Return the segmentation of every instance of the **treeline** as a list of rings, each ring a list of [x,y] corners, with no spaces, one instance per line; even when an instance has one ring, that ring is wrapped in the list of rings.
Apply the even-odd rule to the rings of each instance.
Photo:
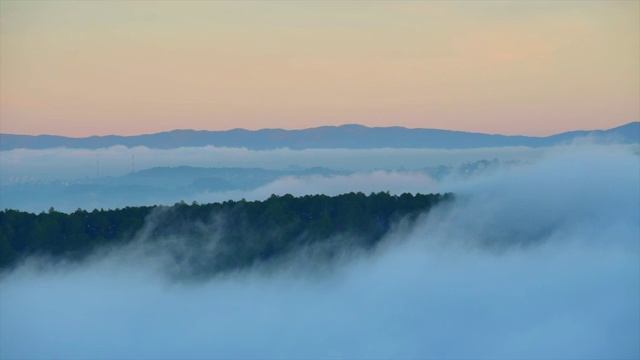
[[[451,194],[414,194],[390,195],[387,191],[369,194],[351,193],[337,196],[315,195],[296,197],[289,195],[279,196],[273,195],[265,201],[228,201],[219,203],[187,205],[183,202],[170,206],[127,207],[122,209],[85,211],[80,209],[70,214],[59,212],[52,208],[46,213],[36,214],[13,210],[0,211],[0,269],[7,269],[29,255],[45,255],[55,259],[80,260],[100,248],[130,243],[133,239],[165,246],[178,264],[185,264],[192,271],[208,273],[247,266],[259,261],[265,261],[288,254],[305,246],[328,244],[322,248],[323,254],[329,256],[345,246],[354,246],[368,248],[375,246],[394,223],[402,219],[410,221],[439,202],[452,198]]]

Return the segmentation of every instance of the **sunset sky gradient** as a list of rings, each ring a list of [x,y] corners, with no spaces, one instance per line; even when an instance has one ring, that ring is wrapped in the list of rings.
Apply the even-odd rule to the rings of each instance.
[[[0,129],[1,133],[79,136],[115,134],[128,135],[183,129],[208,130],[278,128],[294,129],[351,123],[373,126],[398,126],[447,129],[508,134],[543,135],[576,129],[602,129],[640,120],[640,1],[529,1],[317,2],[97,1],[0,1]]]

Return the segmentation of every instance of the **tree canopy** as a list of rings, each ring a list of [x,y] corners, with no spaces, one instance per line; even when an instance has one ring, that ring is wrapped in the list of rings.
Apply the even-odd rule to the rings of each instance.
[[[441,201],[451,199],[453,194],[412,194],[392,195],[386,192],[366,194],[354,192],[337,196],[311,195],[301,197],[273,195],[264,201],[229,201],[205,204],[179,202],[172,206],[127,207],[122,209],[85,211],[81,209],[69,214],[59,212],[52,208],[47,212],[36,214],[14,210],[0,211],[0,270],[8,269],[29,255],[45,255],[54,259],[81,260],[99,248],[127,244],[139,238],[152,243],[169,240],[196,251],[175,253],[176,259],[196,264],[199,270],[209,272],[237,268],[285,255],[302,247],[332,242],[324,251],[329,257],[336,248],[343,246],[356,246],[367,249],[375,246],[397,221],[404,219],[411,221]]]

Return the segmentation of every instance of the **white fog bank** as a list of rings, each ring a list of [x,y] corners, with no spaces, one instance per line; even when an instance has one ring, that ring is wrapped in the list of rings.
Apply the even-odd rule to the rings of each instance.
[[[327,268],[308,268],[304,259],[282,263],[275,273],[259,268],[220,276],[204,282],[174,282],[158,269],[168,265],[161,257],[146,258],[117,251],[84,265],[45,267],[43,272],[35,260],[0,278],[0,357],[4,359],[44,358],[109,359],[262,359],[266,358],[317,359],[636,359],[640,357],[640,157],[628,151],[603,147],[577,147],[546,153],[530,165],[511,168],[467,181],[431,184],[436,191],[456,191],[456,202],[441,206],[426,214],[411,228],[400,226],[371,254],[344,254],[344,260]],[[304,189],[306,185],[292,182],[289,187]],[[334,189],[325,184],[323,192]]]
[[[211,146],[182,148],[168,150],[152,149],[144,147],[128,148],[120,145],[106,149],[73,149],[61,148],[41,150],[18,149],[0,152],[0,180],[4,182],[12,178],[21,178],[47,181],[63,179],[92,178],[97,176],[97,161],[100,176],[122,176],[132,171],[133,161],[137,171],[157,167],[187,166],[202,167],[234,167],[276,169],[283,169],[293,167],[324,167],[341,170],[358,171],[413,169],[419,169],[429,166],[450,165],[496,158],[505,161],[538,157],[546,150],[522,147],[444,150],[434,149],[321,149],[299,150],[282,149],[257,151],[244,148],[220,148]],[[634,145],[622,145],[629,148]]]

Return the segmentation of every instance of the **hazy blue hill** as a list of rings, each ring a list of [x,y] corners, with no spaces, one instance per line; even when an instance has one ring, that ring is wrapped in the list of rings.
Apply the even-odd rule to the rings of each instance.
[[[261,150],[283,148],[300,149],[323,148],[365,149],[376,148],[433,148],[452,149],[517,146],[539,147],[566,144],[584,137],[600,142],[640,143],[640,122],[634,122],[608,130],[578,131],[568,132],[545,137],[512,136],[430,129],[410,129],[402,127],[377,127],[371,128],[359,125],[326,126],[299,130],[265,129],[254,131],[239,129],[220,131],[175,130],[168,132],[135,136],[95,136],[84,138],[74,138],[46,135],[37,136],[0,134],[0,150],[7,150],[19,148],[42,149],[59,147],[96,149],[119,145],[130,147],[139,146],[161,149],[184,147],[214,146],[221,147],[243,147],[255,150]]]
[[[208,168],[185,166],[176,167],[158,167],[142,170],[125,175],[63,181],[27,183],[0,184],[1,193],[0,208],[16,209],[37,212],[44,211],[50,207],[67,212],[73,211],[79,207],[88,208],[115,208],[131,205],[156,205],[173,203],[180,200],[193,200],[203,193],[249,190],[258,188],[285,176],[332,175],[346,174],[346,172],[317,167],[293,170],[277,170],[257,168]]]
[[[607,130],[579,131],[568,132],[550,136],[546,138],[551,144],[562,143],[567,143],[573,141],[574,139],[583,137],[596,139],[607,143],[611,142],[631,144],[636,143],[640,143],[640,122],[633,122],[622,126]]]
[[[311,168],[297,171],[275,170],[259,168],[235,168],[231,167],[225,168],[209,168],[185,166],[177,167],[157,167],[139,171],[118,177],[106,177],[94,180],[94,182],[106,185],[115,186],[143,185],[169,189],[195,185],[200,189],[207,183],[206,190],[215,191],[238,189],[249,189],[264,185],[281,177],[293,175],[333,175],[343,173],[338,171],[322,168]]]

